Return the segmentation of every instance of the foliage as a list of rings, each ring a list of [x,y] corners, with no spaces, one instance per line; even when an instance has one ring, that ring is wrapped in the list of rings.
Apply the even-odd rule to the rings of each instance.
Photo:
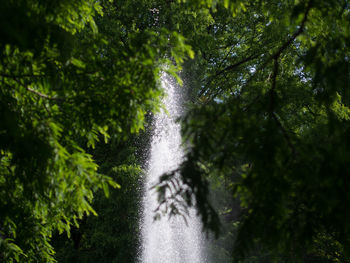
[[[0,200],[0,260],[8,262],[53,262],[54,251],[50,243],[52,233],[56,230],[69,233],[72,225],[77,226],[80,219],[85,215],[96,213],[91,204],[94,192],[101,188],[108,194],[108,186],[119,187],[112,178],[101,174],[91,155],[86,152],[85,147],[93,148],[100,139],[107,141],[112,134],[123,139],[143,128],[145,113],[159,109],[159,98],[162,93],[156,82],[162,65],[170,61],[164,57],[170,53],[179,63],[188,55],[192,55],[189,47],[181,36],[161,27],[150,29],[148,25],[153,22],[153,14],[147,7],[153,3],[147,1],[141,2],[150,21],[146,21],[147,27],[143,29],[134,19],[129,20],[138,10],[135,4],[123,5],[123,1],[116,2],[87,0],[59,1],[42,1],[20,0],[3,3],[0,13],[1,24],[0,59],[0,81],[2,87],[0,93]],[[169,67],[169,71],[175,74],[175,67]]]
[[[185,160],[179,170],[163,177],[159,188],[164,194],[168,182],[174,179],[173,174],[179,172],[183,181],[190,188],[178,189],[189,205],[196,205],[206,228],[219,232],[219,218],[211,203],[209,181],[226,180],[233,197],[240,200],[240,214],[232,231],[237,231],[235,246],[235,261],[245,258],[254,262],[257,251],[272,260],[287,261],[329,260],[335,262],[348,261],[350,252],[348,175],[349,143],[349,73],[350,13],[348,0],[287,0],[232,1],[202,0],[172,1],[160,0],[124,1],[65,0],[57,1],[11,0],[3,4],[0,11],[1,33],[0,50],[0,194],[0,259],[7,262],[53,262],[54,250],[50,244],[53,231],[70,233],[71,226],[77,226],[84,215],[96,213],[91,204],[94,193],[100,189],[122,203],[131,204],[133,200],[122,200],[125,196],[109,190],[108,185],[118,187],[111,167],[99,170],[91,151],[101,141],[107,141],[112,137],[127,139],[144,128],[146,113],[159,110],[162,93],[158,84],[159,71],[165,68],[174,76],[184,63],[182,75],[190,89],[191,104],[182,120],[184,137],[188,146]],[[124,185],[134,182],[139,174],[131,166],[125,173]],[[94,247],[92,238],[82,242],[87,247]],[[186,57],[195,57],[193,61],[185,61]],[[101,214],[117,211],[106,209]],[[192,194],[197,198],[193,203]]]
[[[79,228],[72,229],[72,238],[68,239],[66,235],[54,236],[53,240],[55,249],[57,252],[56,259],[60,262],[136,262],[138,248],[139,228],[138,224],[139,220],[139,204],[141,197],[140,190],[142,171],[136,164],[139,160],[135,157],[134,138],[126,142],[113,140],[107,144],[99,143],[93,153],[94,158],[100,165],[100,172],[108,175],[121,185],[121,189],[109,189],[107,198],[101,190],[94,199],[93,206],[98,214],[98,217],[85,217],[79,222]]]
[[[211,21],[208,27],[199,33],[201,38],[191,38],[197,58],[188,65],[188,70],[195,69],[194,76],[189,82],[194,85],[192,94],[194,102],[183,119],[183,133],[189,145],[185,161],[182,165],[181,172],[183,180],[190,188],[187,195],[194,194],[205,226],[217,230],[217,222],[208,198],[207,184],[210,177],[225,177],[231,182],[234,194],[240,201],[242,207],[235,244],[235,260],[241,260],[260,247],[269,252],[271,260],[288,261],[308,261],[313,255],[319,261],[327,259],[335,262],[349,259],[349,246],[348,196],[349,122],[349,58],[350,14],[348,1],[270,1],[234,1],[232,5],[241,6],[240,10],[229,8],[227,2],[208,1],[216,7],[210,11]],[[333,252],[329,253],[323,245],[326,240],[331,240]],[[161,183],[165,187],[171,177],[164,176]],[[204,1],[191,1],[200,5]]]

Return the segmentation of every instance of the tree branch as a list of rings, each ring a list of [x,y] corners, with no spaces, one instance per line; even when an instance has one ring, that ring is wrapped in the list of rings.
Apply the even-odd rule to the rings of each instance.
[[[66,99],[64,98],[55,97],[51,97],[47,95],[37,91],[31,88],[27,87],[26,88],[27,90],[37,95],[42,98],[51,100],[62,101],[66,101]]]
[[[214,78],[224,73],[227,71],[233,70],[241,65],[254,59],[259,57],[260,55],[261,54],[251,55],[249,57],[245,58],[242,60],[221,70],[216,73],[212,76],[210,78],[205,85],[206,86],[207,86],[212,82]],[[199,97],[200,97],[204,94],[206,90],[204,89],[202,89],[202,90],[198,96]]]
[[[254,59],[259,57],[261,55],[259,54],[254,54],[256,55],[251,55],[248,57],[238,62],[223,69],[216,73],[215,76],[218,76],[222,74],[227,71],[232,70],[233,70],[239,66]]]
[[[272,81],[271,88],[269,92],[270,92],[270,111],[273,112],[275,101],[275,91],[277,83],[277,79],[278,71],[279,67],[278,58],[274,58],[274,66],[272,76]]]
[[[279,120],[274,112],[275,96],[275,91],[277,83],[278,68],[279,68],[278,60],[283,51],[304,31],[306,21],[307,21],[308,16],[311,9],[312,0],[310,0],[307,5],[302,22],[301,23],[298,30],[274,53],[267,62],[271,60],[270,59],[274,59],[274,64],[270,94],[270,112],[272,117],[282,132],[283,135],[288,145],[292,152],[293,156],[296,156],[296,151],[294,145],[293,145],[289,136],[288,133]]]
[[[284,50],[304,31],[305,26],[309,13],[311,9],[312,0],[310,1],[309,1],[305,11],[303,19],[297,31],[293,33],[293,35],[269,58],[274,59],[279,58],[279,57]],[[253,55],[253,54],[240,61],[221,70],[214,75],[216,76],[220,75],[223,73],[227,71],[232,70],[241,65],[254,59],[259,57],[260,55],[261,54],[256,55],[258,54]]]
[[[0,74],[0,77],[9,78],[15,79],[18,78],[38,78],[45,77],[47,76],[42,74],[42,75],[26,74],[16,75],[4,74]]]
[[[283,136],[285,139],[294,157],[297,155],[296,149],[291,141],[290,136],[289,136],[287,131],[283,126],[282,124],[277,117],[277,116],[273,111],[272,113],[272,117],[275,121],[277,125],[280,129],[282,132]]]
[[[281,131],[283,135],[283,136],[287,143],[294,157],[296,156],[296,151],[294,146],[287,131],[279,120],[277,116],[274,111],[275,101],[275,91],[277,84],[277,78],[279,66],[278,60],[278,56],[274,58],[274,66],[273,70],[272,79],[271,89],[269,93],[270,95],[270,113],[272,117]]]
[[[281,54],[301,33],[303,33],[308,16],[312,6],[312,0],[310,0],[307,5],[306,10],[305,10],[303,19],[300,25],[298,30],[295,32],[293,34],[289,39],[289,40],[284,43],[271,57],[273,59],[274,59],[278,58]]]
[[[305,10],[303,19],[297,31],[295,31],[291,37],[274,53],[269,57],[262,67],[264,67],[272,60],[276,61],[275,62],[275,67],[277,66],[277,71],[276,68],[273,70],[276,74],[276,76],[273,76],[272,89],[273,90],[275,89],[276,83],[277,72],[278,70],[278,59],[284,50],[304,31],[306,22],[307,22],[308,16],[312,7],[312,1],[314,0],[310,0],[307,5]],[[262,54],[253,54],[249,56],[219,71],[213,76],[209,79],[205,86],[209,85],[212,82],[213,78],[218,76],[226,72],[226,71],[230,71],[235,69],[245,63],[255,59],[259,57]],[[200,97],[204,94],[206,90],[204,89],[200,92],[199,97]]]

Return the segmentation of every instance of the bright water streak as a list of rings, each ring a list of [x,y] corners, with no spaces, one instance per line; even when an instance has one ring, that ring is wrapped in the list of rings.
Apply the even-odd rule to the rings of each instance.
[[[188,218],[188,227],[184,221],[181,216],[172,217],[169,221],[168,216],[163,216],[161,220],[153,221],[154,211],[158,207],[157,196],[154,190],[149,189],[158,182],[160,176],[165,173],[177,168],[181,162],[183,157],[183,151],[181,147],[180,125],[174,121],[181,115],[180,97],[176,86],[171,78],[164,73],[161,79],[163,87],[167,94],[163,101],[167,109],[168,114],[163,111],[158,114],[155,118],[155,129],[152,137],[150,154],[148,162],[148,167],[143,204],[142,232],[141,263],[205,263],[206,261],[202,251],[203,241],[199,219],[195,215],[194,211],[190,211],[190,218]]]

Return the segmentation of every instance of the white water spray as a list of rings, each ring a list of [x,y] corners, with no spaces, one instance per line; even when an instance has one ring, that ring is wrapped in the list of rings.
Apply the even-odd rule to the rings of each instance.
[[[163,73],[161,80],[162,86],[167,94],[163,102],[167,109],[168,114],[162,111],[155,117],[155,129],[151,141],[151,148],[148,162],[147,175],[145,186],[145,192],[143,202],[143,216],[141,225],[142,241],[139,263],[206,263],[203,248],[203,236],[201,232],[201,225],[193,210],[190,210],[190,216],[187,220],[188,225],[186,225],[182,217],[178,216],[172,217],[164,216],[159,220],[153,221],[154,211],[158,205],[156,191],[149,189],[158,182],[160,176],[177,168],[183,159],[183,151],[181,147],[181,142],[180,125],[174,121],[181,115],[180,97],[176,90],[177,86],[170,77]]]

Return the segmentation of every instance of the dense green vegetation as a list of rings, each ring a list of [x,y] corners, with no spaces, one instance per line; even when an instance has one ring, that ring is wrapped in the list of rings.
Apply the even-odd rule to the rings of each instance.
[[[149,0],[130,1],[62,0],[51,1],[9,0],[2,4],[0,11],[0,201],[0,261],[9,262],[69,262],[131,262],[135,260],[138,230],[137,210],[142,159],[134,154],[147,144],[147,134],[140,140],[138,133],[144,129],[147,114],[159,110],[162,93],[158,81],[160,71],[165,69],[175,76],[181,75],[190,97],[182,122],[184,139],[188,147],[185,161],[177,172],[190,188],[177,191],[192,205],[190,195],[196,196],[196,205],[206,230],[219,234],[211,249],[216,258],[222,261],[271,262],[348,262],[350,252],[349,189],[350,129],[349,87],[350,79],[350,3],[346,0],[266,0],[246,1],[189,0],[185,1]],[[160,194],[164,193],[172,174],[163,176],[159,186]],[[169,198],[163,207],[175,200]],[[88,216],[97,212],[100,216]]]
[[[136,262],[137,251],[139,242],[139,206],[140,196],[142,170],[135,164],[142,161],[135,156],[137,141],[133,138],[126,142],[120,142],[113,140],[107,145],[98,145],[94,151],[94,158],[100,166],[100,171],[105,174],[111,177],[121,185],[121,189],[110,189],[108,197],[101,191],[94,197],[93,206],[98,214],[98,217],[84,217],[79,223],[79,228],[72,229],[71,238],[67,238],[67,235],[54,236],[54,246],[57,252],[56,259],[60,262]]]
[[[220,177],[222,181],[227,180],[233,195],[240,199],[241,213],[236,219],[237,234],[235,244],[234,260],[239,260],[256,253],[269,254],[269,259],[281,261],[336,262],[348,260],[349,246],[348,194],[349,176],[349,94],[348,90],[350,74],[349,67],[350,13],[348,1],[236,1],[233,6],[242,4],[242,10],[236,16],[219,4],[211,15],[213,21],[200,38],[207,40],[192,45],[201,57],[196,57],[197,63],[191,62],[197,74],[194,78],[199,81],[196,100],[183,120],[184,137],[192,143],[187,153],[187,158],[181,169],[183,178],[197,198],[203,219],[207,226],[216,230],[217,218],[208,203],[206,184],[211,177]],[[165,176],[164,180],[172,180]]]
[[[178,63],[190,50],[180,35],[163,29],[149,30],[149,25],[153,23],[152,12],[147,12],[143,18],[136,15],[139,10],[148,10],[151,3],[122,3],[123,10],[117,10],[118,4],[107,1],[79,0],[72,1],[22,1],[3,2],[0,13],[1,20],[0,67],[1,89],[0,93],[1,107],[0,137],[1,163],[0,182],[1,262],[52,262],[54,253],[50,240],[54,231],[70,233],[71,226],[77,226],[84,215],[97,214],[91,205],[94,192],[102,188],[107,195],[109,186],[120,187],[112,178],[103,173],[86,149],[95,147],[97,141],[107,141],[112,136],[123,140],[143,128],[146,112],[158,110],[161,91],[157,83],[160,67],[168,61],[164,55],[171,54]]]

